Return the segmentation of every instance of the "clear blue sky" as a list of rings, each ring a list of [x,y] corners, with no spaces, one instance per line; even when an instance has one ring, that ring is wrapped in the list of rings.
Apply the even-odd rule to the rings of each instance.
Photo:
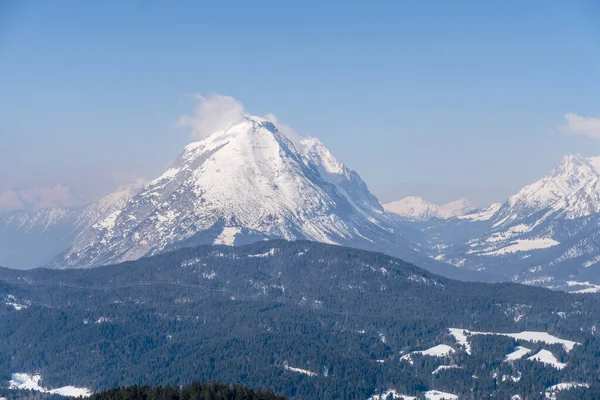
[[[566,153],[600,154],[600,142],[583,135],[568,135],[559,128],[567,123],[562,115],[571,112],[587,118],[600,118],[600,3],[596,1],[439,1],[341,2],[273,2],[55,1],[0,1],[0,189],[66,182],[85,192],[100,192],[133,175],[154,175],[170,161],[190,139],[189,131],[176,125],[178,118],[193,111],[192,93],[231,95],[242,102],[250,113],[261,115],[271,112],[300,133],[318,137],[349,166],[358,171],[382,202],[409,195],[421,195],[438,202],[466,195],[480,204],[502,199],[545,173]]]

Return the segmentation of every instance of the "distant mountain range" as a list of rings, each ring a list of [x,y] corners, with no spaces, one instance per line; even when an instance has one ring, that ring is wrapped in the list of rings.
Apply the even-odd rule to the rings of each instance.
[[[448,220],[430,220],[419,228],[427,232],[433,257],[463,268],[492,270],[503,274],[506,279],[552,287],[575,287],[580,290],[595,291],[600,288],[590,283],[600,283],[600,157],[588,158],[577,155],[571,155],[563,158],[558,166],[542,179],[524,188],[503,203]]]
[[[48,265],[58,268],[86,268],[135,259],[182,247],[210,244],[240,245],[268,239],[311,240],[383,252],[417,264],[442,275],[467,280],[507,280],[577,291],[600,292],[600,220],[600,157],[566,156],[555,169],[539,181],[525,187],[507,200],[478,210],[465,198],[439,206],[418,197],[410,197],[382,206],[358,175],[330,152],[322,142],[314,138],[290,141],[271,121],[259,117],[247,116],[242,120],[186,147],[170,168],[153,181],[122,189],[89,206],[81,208],[52,208],[31,212],[0,213],[0,264],[20,268]]]
[[[240,245],[267,239],[310,240],[386,252],[426,266],[444,275],[459,277],[462,273],[453,266],[435,261],[422,252],[412,235],[402,233],[406,228],[398,224],[395,217],[386,212],[356,172],[348,168],[317,139],[309,137],[293,144],[272,122],[259,117],[247,116],[243,120],[217,132],[205,139],[187,146],[169,169],[145,186],[118,210],[90,225],[77,237],[72,246],[51,264],[57,268],[85,268],[136,259],[175,248],[205,244]]]
[[[85,207],[73,208],[60,207],[52,208],[44,208],[37,211],[13,211],[0,214],[0,265],[18,268],[30,268],[44,265],[68,248],[85,229],[117,211],[146,183],[142,179],[121,187],[116,191]]]
[[[391,202],[383,205],[384,209],[388,211],[409,219],[420,220],[427,220],[433,218],[438,218],[445,219],[457,216],[462,216],[476,209],[476,207],[467,199],[459,199],[442,205],[438,205],[428,201],[420,197],[410,196],[397,201]]]

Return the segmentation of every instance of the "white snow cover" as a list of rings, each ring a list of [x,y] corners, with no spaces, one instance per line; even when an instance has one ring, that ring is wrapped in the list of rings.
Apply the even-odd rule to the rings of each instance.
[[[387,400],[390,395],[391,395],[393,399],[406,400],[417,400],[417,397],[409,396],[398,393],[397,392],[397,391],[393,389],[390,389],[380,394],[375,394],[366,400]]]
[[[504,231],[494,233],[487,238],[486,242],[494,243],[501,242],[509,240],[514,237],[531,231],[533,228],[532,226],[525,224],[518,224],[511,227]]]
[[[570,352],[575,345],[581,345],[581,343],[563,339],[557,337],[545,332],[525,331],[518,333],[503,333],[483,332],[471,331],[464,329],[450,328],[449,330],[451,335],[453,335],[458,344],[466,348],[469,355],[470,353],[470,346],[468,343],[468,339],[469,335],[497,335],[510,337],[516,340],[535,342],[540,342],[548,344],[559,344],[563,346],[566,352]]]
[[[530,216],[539,211],[550,208],[556,205],[555,210],[563,209],[569,217],[581,216],[593,210],[600,210],[598,201],[594,202],[585,197],[587,193],[582,193],[569,200],[565,200],[570,194],[575,193],[582,187],[591,187],[600,176],[592,164],[593,160],[585,158],[579,155],[568,155],[563,158],[558,166],[546,176],[540,180],[528,186],[509,198],[502,211],[503,219],[498,222],[497,226]],[[562,203],[562,207],[557,205]]]
[[[30,301],[24,301],[20,302],[12,295],[10,294],[5,296],[5,304],[10,306],[14,308],[16,311],[20,311],[27,308],[31,305]]]
[[[455,339],[458,345],[464,348],[467,354],[471,354],[471,348],[470,344],[468,340],[467,333],[471,333],[470,332],[464,329],[454,328],[449,328],[450,333]]]
[[[494,203],[484,208],[468,213],[464,215],[457,216],[458,220],[459,219],[476,222],[479,221],[487,221],[491,219],[502,206],[502,203]]]
[[[544,349],[527,359],[533,361],[538,361],[542,363],[553,367],[559,370],[565,368],[566,364],[559,362],[556,358],[550,351]]]
[[[410,196],[400,200],[385,204],[383,206],[386,210],[407,218],[419,220],[426,220],[434,217],[446,219],[451,217],[463,215],[471,211],[475,208],[469,200],[465,199],[456,200],[442,205],[438,205],[416,196]]]
[[[446,357],[455,352],[455,350],[450,346],[444,344],[440,344],[426,350],[420,351],[414,351],[404,355],[399,359],[402,361],[407,361],[412,364],[413,362],[412,355],[419,354],[426,356],[437,357]]]
[[[237,227],[224,227],[220,235],[215,239],[214,244],[222,244],[231,246],[234,244],[235,238],[236,235],[241,232],[241,229]]]
[[[504,361],[507,362],[512,361],[523,358],[525,356],[532,350],[521,346],[517,346],[514,351],[506,355]]]
[[[439,391],[435,390],[431,390],[424,393],[424,395],[426,400],[458,400],[458,396],[457,396],[453,394]]]
[[[489,262],[495,263],[501,261],[500,257],[510,257],[511,261],[517,257],[524,259],[540,253],[555,258],[541,261],[545,264],[554,265],[570,260],[587,268],[600,263],[597,226],[600,213],[600,157],[585,158],[579,155],[568,155],[563,158],[558,166],[543,178],[523,188],[502,204],[494,204],[483,210],[477,210],[459,217],[462,221],[489,221],[489,224],[481,224],[486,231],[473,231],[473,235],[450,256],[447,252],[430,255],[438,260],[447,262],[460,267],[465,266],[476,270],[487,265],[480,257],[498,257]],[[593,288],[584,288],[586,293],[594,292]],[[572,265],[566,264],[566,268],[575,269]],[[527,275],[516,279],[528,279]],[[521,265],[525,265],[521,261],[514,260]]]
[[[248,256],[246,257],[253,258],[262,258],[269,257],[275,255],[276,251],[277,250],[273,248],[268,251],[264,253],[256,254],[248,254]]]
[[[285,364],[284,367],[284,369],[290,371],[299,373],[313,377],[319,375],[311,371],[293,367],[288,366],[290,365]]]
[[[445,357],[455,352],[455,350],[450,346],[444,344],[440,344],[424,351],[413,352],[413,354],[418,353],[422,354],[422,355],[438,357]]]
[[[549,400],[556,400],[558,392],[575,388],[584,387],[586,388],[590,386],[586,383],[567,382],[565,383],[561,383],[551,386],[547,388],[545,394],[545,398]]]
[[[524,251],[529,251],[539,249],[543,249],[555,246],[561,243],[551,238],[538,238],[534,239],[520,239],[515,241],[515,243],[497,250],[482,253],[482,255],[487,255],[491,256],[502,255]]]
[[[593,284],[588,281],[567,281],[567,286],[571,287],[575,286],[583,288],[572,291],[572,293],[586,294],[587,293],[599,293],[600,291],[600,285]]]
[[[64,396],[68,396],[77,397],[81,396],[86,397],[91,395],[93,393],[88,389],[69,386],[53,389],[44,388],[39,385],[41,379],[41,375],[36,375],[24,373],[13,373],[9,382],[9,389],[16,389],[33,390],[46,393],[56,394]]]
[[[302,152],[269,121],[259,117],[247,116],[241,121],[187,146],[170,168],[158,178],[152,181],[114,213],[80,235],[73,245],[55,265],[60,268],[96,266],[109,263],[131,260],[157,253],[169,245],[193,237],[200,233],[217,231],[215,243],[231,244],[239,236],[241,230],[259,238],[307,239],[332,244],[358,240],[364,241],[390,234],[393,225],[381,206],[357,174],[344,166],[315,138],[302,147]]]
[[[461,367],[459,366],[454,364],[452,365],[442,365],[437,367],[432,373],[432,375],[436,375],[437,374],[441,371],[449,369],[457,369]]]

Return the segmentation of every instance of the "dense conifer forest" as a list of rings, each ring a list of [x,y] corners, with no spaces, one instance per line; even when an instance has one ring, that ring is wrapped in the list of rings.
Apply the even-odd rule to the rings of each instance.
[[[218,380],[232,385],[241,384],[255,389],[266,388],[294,399],[367,399],[375,393],[395,388],[398,393],[422,397],[426,391],[434,389],[453,393],[465,399],[498,398],[540,399],[549,386],[567,382],[584,383],[589,386],[556,393],[559,398],[599,398],[600,346],[596,330],[600,319],[600,300],[598,295],[578,295],[513,284],[466,283],[439,277],[410,264],[382,254],[310,242],[271,241],[242,247],[210,246],[186,249],[122,264],[86,270],[0,270],[0,386],[7,387],[13,373],[40,373],[43,387],[53,388],[71,385],[98,391],[119,386],[180,386],[196,381]],[[449,332],[448,328],[464,328],[472,331],[510,333],[535,330],[579,343],[569,352],[562,345],[528,341],[497,335],[474,335],[469,338],[470,355]],[[530,355],[548,349],[565,368],[559,369],[524,357],[507,363],[504,358],[519,345],[531,349]],[[403,355],[440,345],[449,345],[454,351],[444,356],[411,355],[412,363],[400,360]]]

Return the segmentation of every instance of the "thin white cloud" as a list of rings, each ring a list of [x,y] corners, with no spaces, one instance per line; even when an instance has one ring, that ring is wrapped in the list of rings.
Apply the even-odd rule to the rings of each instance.
[[[19,210],[36,211],[43,208],[68,207],[80,206],[84,204],[80,198],[66,185],[60,184],[51,186],[22,189],[12,189],[6,190],[0,193],[0,210],[6,211],[9,210]]]
[[[192,138],[197,139],[203,139],[218,131],[238,122],[247,114],[244,105],[238,100],[230,96],[215,94],[210,95],[206,97],[200,94],[195,94],[194,99],[198,101],[191,116],[182,116],[179,120],[179,125],[192,128]],[[293,142],[296,147],[301,146],[302,137],[291,127],[280,122],[276,116],[272,113],[268,113],[263,118],[271,122],[289,139]]]
[[[568,113],[563,116],[567,121],[567,126],[565,127],[565,131],[571,134],[587,136],[594,139],[600,139],[600,118],[593,118],[585,117],[578,115],[574,113]]]
[[[7,190],[0,193],[0,211],[15,210],[20,210],[24,208],[23,204],[21,201],[17,192],[12,190]]]
[[[193,96],[198,102],[192,116],[182,116],[179,120],[179,125],[192,128],[192,137],[196,139],[202,139],[209,136],[217,130],[225,128],[234,123],[242,119],[246,113],[243,104],[234,97],[215,94],[205,97],[200,94]]]

